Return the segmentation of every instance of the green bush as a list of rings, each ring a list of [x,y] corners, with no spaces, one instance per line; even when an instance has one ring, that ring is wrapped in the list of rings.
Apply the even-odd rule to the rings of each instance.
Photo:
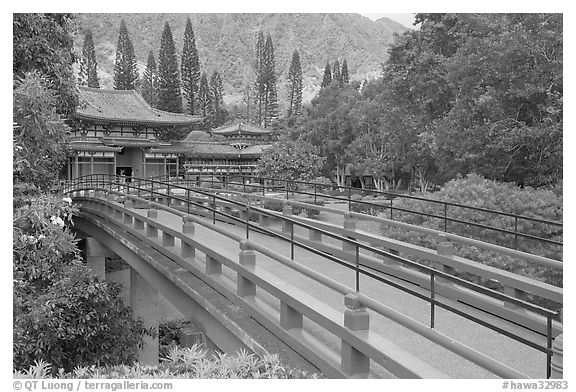
[[[78,366],[73,371],[67,372],[60,371],[55,377],[65,379],[166,379],[173,378],[196,379],[230,379],[234,378],[247,379],[288,379],[319,378],[318,374],[310,374],[301,370],[288,368],[280,363],[277,355],[267,355],[261,358],[243,351],[233,355],[216,353],[213,357],[201,346],[196,345],[188,348],[172,347],[159,366],[142,365],[138,363],[131,366],[124,365],[103,367],[86,367]],[[30,366],[27,370],[14,372],[14,378],[34,378],[39,379],[50,378],[51,373],[51,364],[41,361]]]
[[[439,192],[419,196],[467,205],[502,211],[537,218],[562,222],[562,196],[549,190],[527,188],[521,189],[511,184],[501,183],[487,180],[477,175],[472,174],[463,179],[452,180]],[[541,266],[475,247],[455,244],[457,255],[508,271],[543,281],[558,286],[563,286],[563,274],[548,267]],[[501,216],[449,206],[448,217],[496,227],[514,230],[514,218]],[[462,224],[448,223],[448,232],[513,248],[514,237],[499,233],[492,230]],[[382,225],[382,234],[388,237],[433,249],[438,246],[438,238],[386,225]],[[443,205],[438,203],[427,203],[419,200],[396,198],[393,207],[423,212],[443,216]],[[443,231],[444,223],[442,219],[420,216],[415,214],[394,210],[394,219],[421,226]],[[518,231],[549,239],[562,240],[562,231],[546,225],[540,225],[518,220]],[[526,252],[561,260],[562,252],[560,247],[521,239],[519,249]],[[535,298],[528,298],[535,303],[552,307],[557,305]],[[488,286],[490,282],[474,280]],[[417,261],[426,262],[417,258],[411,258]],[[459,275],[466,278],[466,274]]]
[[[98,363],[112,365],[132,362],[136,357],[136,350],[144,333],[154,331],[143,331],[141,322],[133,321],[129,309],[124,307],[120,298],[118,286],[97,280],[82,260],[74,238],[66,224],[72,224],[72,219],[76,210],[69,199],[41,196],[34,200],[28,208],[14,209],[13,243],[14,311],[13,347],[13,364],[15,369],[25,369],[40,360],[50,361],[53,365],[69,370],[76,366],[85,366]]]

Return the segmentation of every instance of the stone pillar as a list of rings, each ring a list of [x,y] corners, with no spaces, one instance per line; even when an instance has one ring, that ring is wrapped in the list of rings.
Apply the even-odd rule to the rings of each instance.
[[[105,246],[96,239],[92,237],[88,237],[86,240],[86,259],[87,265],[93,272],[96,277],[100,280],[105,280],[105,257],[111,253]]]
[[[249,268],[253,268],[255,265],[256,256],[254,251],[248,246],[247,241],[242,241],[240,242],[239,265]],[[256,293],[256,285],[248,279],[238,273],[237,276],[237,296],[243,297],[257,294]]]
[[[282,232],[285,233],[291,233],[293,228],[293,224],[292,222],[284,221],[283,219]],[[293,213],[293,209],[291,205],[285,204],[283,208],[282,215],[288,217],[292,217]]]
[[[147,228],[146,235],[149,237],[157,237],[158,235],[158,231],[157,227],[147,224]],[[147,217],[151,219],[157,219],[157,210],[155,209],[151,206],[149,210],[147,212]]]
[[[134,269],[130,267],[130,304],[135,319],[140,319],[145,329],[154,328],[158,333],[159,320],[158,293],[156,289],[150,284]],[[138,354],[138,362],[147,365],[157,365],[159,362],[159,344],[158,337],[152,338],[146,334],[143,339],[143,345]]]
[[[344,340],[342,340],[341,351],[341,370],[348,375],[352,377],[367,377],[370,370],[370,358],[359,351]],[[353,331],[365,331],[369,329],[369,315],[366,309],[360,302],[358,298],[355,294],[347,294],[344,301],[347,308],[344,313],[344,326]]]

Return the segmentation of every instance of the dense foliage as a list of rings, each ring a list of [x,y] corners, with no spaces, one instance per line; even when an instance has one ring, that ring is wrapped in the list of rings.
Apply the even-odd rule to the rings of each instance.
[[[162,110],[170,112],[182,113],[182,100],[180,78],[178,70],[178,61],[173,37],[170,25],[166,22],[162,35],[159,54],[158,69],[158,102],[157,107]]]
[[[119,90],[135,90],[137,81],[139,76],[138,71],[136,58],[133,45],[129,35],[125,21],[122,18],[120,25],[119,35],[116,47],[116,58],[114,66],[114,89]]]
[[[473,174],[461,179],[456,179],[449,182],[439,191],[425,196],[429,199],[457,203],[475,207],[502,211],[533,218],[562,222],[563,210],[563,201],[561,189],[535,189],[528,187],[521,189],[512,184],[502,183],[488,180]],[[554,271],[550,268],[541,266],[475,247],[456,244],[457,254],[469,259],[556,285],[562,286],[562,272]],[[514,234],[505,234],[489,229],[452,222],[448,222],[448,232],[481,240],[511,248],[515,248],[515,240],[519,250],[559,260],[562,260],[562,248],[555,245],[520,237],[516,240]],[[516,223],[514,217],[498,216],[484,212],[450,206],[446,214],[451,218],[488,226],[514,231]],[[406,230],[384,225],[381,230],[384,235],[403,241],[435,249],[438,243],[438,238]],[[562,241],[562,228],[555,226],[518,219],[517,226],[518,232],[553,240]],[[393,201],[396,208],[417,211],[433,215],[444,216],[444,204],[397,198]],[[394,210],[394,219],[417,225],[444,231],[444,220]]]
[[[70,33],[73,23],[71,15],[67,14],[13,14],[13,79],[18,80],[24,78],[25,73],[35,70],[42,75],[52,84],[52,88],[57,99],[56,104],[56,112],[65,115],[73,113],[77,105],[77,100],[72,65],[75,60],[73,49],[73,42]]]
[[[75,211],[70,199],[60,199],[47,196],[38,196],[30,207],[14,209],[13,238],[14,308],[13,353],[14,369],[26,369],[36,361],[43,360],[70,371],[76,366],[89,366],[97,363],[113,365],[135,361],[136,351],[144,331],[140,322],[133,321],[131,313],[123,304],[119,296],[120,288],[98,280],[82,261],[73,235],[67,225],[71,224]]]
[[[201,346],[195,345],[188,348],[173,348],[159,366],[155,366],[136,364],[131,366],[85,367],[79,367],[70,372],[61,372],[56,375],[57,378],[68,379],[158,379],[173,378],[196,379],[288,379],[319,378],[318,373],[311,374],[298,369],[293,369],[281,364],[277,355],[269,355],[259,358],[252,354],[242,351],[232,355],[218,353],[212,356]],[[50,378],[52,367],[50,363],[40,361],[23,371],[14,372],[14,378],[28,378],[43,379]]]
[[[284,138],[265,150],[258,164],[260,173],[264,177],[280,178],[280,179],[309,181],[318,176],[324,160],[318,153],[317,149],[307,143],[300,141],[294,141]]]

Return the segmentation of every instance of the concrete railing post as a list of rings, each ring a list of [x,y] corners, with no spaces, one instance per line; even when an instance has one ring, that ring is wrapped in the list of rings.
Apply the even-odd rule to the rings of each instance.
[[[206,267],[205,271],[207,275],[217,274],[221,274],[222,272],[222,264],[214,258],[208,255],[206,255]]]
[[[351,377],[367,377],[370,370],[370,358],[361,352],[344,340],[342,340],[341,351],[341,370]],[[364,306],[360,302],[358,298],[355,294],[347,294],[344,299],[345,304],[347,308],[344,313],[344,326],[352,331],[367,331],[369,328],[369,314]]]
[[[134,217],[134,228],[138,230],[143,230],[144,228],[144,222],[136,217]]]
[[[147,335],[143,335],[143,344],[138,353],[138,360],[141,364],[150,365],[157,365],[159,360],[159,341],[157,336],[159,323],[158,291],[149,283],[134,269],[130,267],[130,305],[135,319],[140,319],[143,323],[144,328],[148,329],[153,328],[156,332],[156,337],[153,338]]]
[[[239,263],[242,266],[251,269],[255,267],[256,256],[254,250],[249,247],[249,246],[246,240],[240,242]],[[241,297],[251,296],[256,294],[256,285],[251,281],[238,273],[237,276],[237,295]]]
[[[157,237],[158,235],[158,228],[148,223],[147,226],[147,231],[146,233],[148,237]],[[150,208],[147,212],[147,217],[150,219],[157,219],[157,210],[155,210],[150,204]]]
[[[175,240],[174,236],[168,233],[163,231],[162,234],[162,245],[165,247],[173,247],[175,244]]]
[[[552,347],[551,371],[550,378],[553,379],[563,379],[563,333],[560,333],[554,340]],[[560,315],[560,321],[563,322],[563,310],[561,310]]]
[[[182,233],[188,235],[189,237],[193,237],[195,233],[195,228],[192,216],[190,215],[186,215],[182,217],[183,223],[182,229]],[[181,240],[181,257],[195,257],[195,248],[186,242]]]
[[[346,213],[344,216],[343,228],[347,230],[355,231],[357,227],[357,219],[354,218],[350,213]],[[342,250],[345,251],[351,252],[356,250],[356,245],[348,242],[342,242]],[[348,238],[352,239],[354,238],[350,237]]]
[[[312,241],[322,241],[322,233],[319,231],[312,229],[310,229],[309,232],[309,240]]]
[[[504,294],[508,295],[521,300],[526,300],[528,297],[526,293],[526,292],[516,288],[505,286],[504,287]],[[527,310],[518,305],[507,302],[505,302],[504,305],[505,308],[520,311],[524,311]]]
[[[280,307],[280,325],[283,329],[287,330],[295,328],[303,328],[303,315],[295,309],[290,306],[281,300]]]
[[[282,215],[288,217],[292,217],[293,213],[293,207],[287,204],[284,204],[283,208]],[[293,228],[293,223],[288,221],[283,221],[282,230],[283,233],[291,233]]]

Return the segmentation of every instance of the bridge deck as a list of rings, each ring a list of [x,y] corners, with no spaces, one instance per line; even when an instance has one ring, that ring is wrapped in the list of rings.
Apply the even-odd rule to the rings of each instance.
[[[436,329],[441,332],[504,363],[505,363],[534,378],[546,378],[546,355],[444,310],[436,308]],[[460,378],[490,378],[494,376],[485,370],[469,362],[413,332],[374,312],[370,312],[370,328],[412,354],[433,365],[451,377]],[[361,292],[427,325],[429,318],[429,304],[399,290],[363,276],[360,281]],[[261,254],[256,251],[258,265],[329,306],[340,311],[344,309],[343,297],[313,280]],[[304,250],[296,249],[295,254],[296,261],[346,285],[354,287],[354,271],[336,264]],[[195,239],[233,260],[237,259],[239,250],[237,242],[225,236],[200,225],[196,225]],[[287,242],[251,231],[249,238],[286,256],[290,256],[290,246]],[[336,349],[341,344],[338,339],[310,321],[305,319],[304,327]],[[158,210],[158,222],[176,230],[181,230],[182,218],[165,211]],[[245,228],[220,222],[216,223],[239,235],[245,235]],[[542,344],[545,340],[541,336],[527,332],[521,332],[525,337]],[[381,368],[375,368],[377,375],[381,377],[391,376]],[[494,318],[492,322],[506,328],[512,327]],[[295,229],[295,235],[307,236],[306,231]],[[235,273],[224,268],[223,272],[234,278]],[[146,210],[131,209],[135,212],[145,216]],[[466,312],[477,312],[474,308],[466,307]],[[270,296],[268,301],[278,301]],[[175,247],[179,247],[180,243],[176,240]]]

